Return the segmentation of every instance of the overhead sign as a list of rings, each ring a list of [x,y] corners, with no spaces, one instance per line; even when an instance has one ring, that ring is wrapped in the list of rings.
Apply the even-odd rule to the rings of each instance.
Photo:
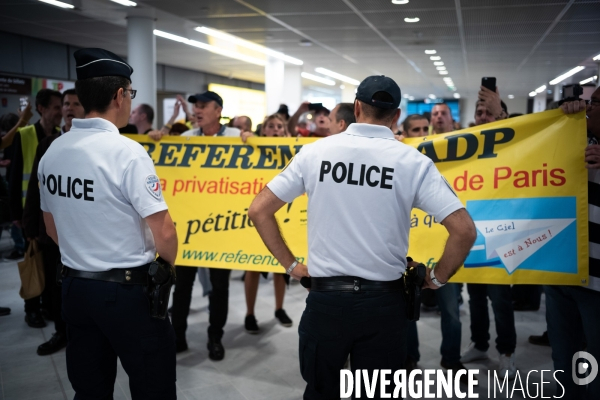
[[[4,75],[0,75],[0,93],[12,94],[21,95],[31,95],[32,86],[30,78],[24,78]]]

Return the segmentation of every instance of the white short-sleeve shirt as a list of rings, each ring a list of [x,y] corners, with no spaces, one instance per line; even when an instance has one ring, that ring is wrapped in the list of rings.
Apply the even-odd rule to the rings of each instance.
[[[115,125],[102,118],[73,119],[71,130],[53,142],[39,163],[38,175],[42,210],[52,214],[56,225],[63,264],[74,269],[93,272],[140,266],[152,261],[157,254],[153,236],[144,218],[167,209],[152,160],[140,144],[121,135]]]
[[[289,202],[306,192],[308,196],[308,270],[312,277],[355,276],[371,280],[388,281],[400,278],[405,269],[412,208],[418,208],[434,216],[439,222],[455,211],[464,207],[431,160],[413,148],[397,141],[389,128],[377,125],[354,123],[343,133],[328,137],[304,146],[284,170],[268,184],[269,189],[281,200]]]
[[[228,127],[222,124],[220,131],[214,136],[233,137],[240,137],[240,131],[238,128]],[[197,129],[193,129],[183,132],[180,136],[188,137],[191,136],[204,136],[201,127]]]

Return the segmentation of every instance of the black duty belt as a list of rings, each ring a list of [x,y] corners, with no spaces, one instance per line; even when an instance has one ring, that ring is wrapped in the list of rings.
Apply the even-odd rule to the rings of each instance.
[[[402,291],[404,287],[403,280],[402,278],[392,281],[373,281],[357,277],[345,276],[338,276],[336,277],[310,277],[311,283],[310,287],[311,291],[330,291],[353,292],[378,291],[385,292]]]
[[[149,277],[148,272],[150,264],[147,264],[139,267],[129,268],[120,268],[99,272],[92,272],[76,270],[66,266],[63,266],[63,277],[70,277],[95,280],[120,283],[120,284],[133,285],[147,285]]]

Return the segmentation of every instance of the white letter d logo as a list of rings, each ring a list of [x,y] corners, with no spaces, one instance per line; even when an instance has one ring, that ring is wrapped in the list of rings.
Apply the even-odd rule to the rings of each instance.
[[[598,373],[598,364],[595,358],[589,353],[584,351],[579,352],[575,353],[572,359],[572,377],[575,384],[580,385],[586,385],[592,382],[596,377]],[[586,375],[584,374],[589,374],[583,378],[579,378],[578,376]],[[583,359],[586,361],[577,362],[581,359]]]

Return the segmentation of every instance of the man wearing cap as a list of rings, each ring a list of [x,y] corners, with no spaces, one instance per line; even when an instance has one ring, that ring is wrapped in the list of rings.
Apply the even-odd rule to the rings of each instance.
[[[148,298],[145,292],[149,277],[149,266],[158,254],[168,263],[174,263],[177,251],[177,234],[163,198],[152,160],[141,145],[119,134],[118,128],[126,125],[136,91],[131,88],[132,69],[123,59],[104,49],[81,49],[74,53],[77,74],[76,91],[85,112],[85,119],[73,119],[71,130],[54,141],[39,163],[40,201],[47,233],[60,247],[63,270],[62,296],[63,300],[62,314],[67,325],[68,343],[66,353],[68,377],[76,393],[74,398],[89,399],[112,399],[117,369],[117,356],[128,375],[132,399],[176,399],[176,368],[174,331],[168,319],[151,318]]]
[[[330,118],[329,120],[330,110],[318,104],[311,110],[310,107],[311,103],[306,101],[302,103],[294,115],[289,119],[288,126],[288,130],[292,135],[299,134],[303,136],[316,137],[324,137],[330,135]],[[315,125],[315,129],[313,131],[296,129],[298,124],[300,117],[312,110],[312,114],[309,117]]]
[[[209,358],[215,361],[222,360],[226,353],[221,341],[223,335],[228,313],[229,281],[231,270],[218,268],[209,268],[209,275],[212,288],[209,295],[209,316],[208,339],[207,347],[209,351]],[[186,131],[181,136],[217,136],[240,137],[240,130],[220,124],[221,113],[223,106],[223,100],[216,92],[208,91],[203,93],[190,96],[187,100],[194,105],[194,113],[200,128]],[[176,266],[178,280],[173,296],[172,316],[174,329],[176,334],[177,352],[181,352],[188,349],[186,337],[187,321],[191,302],[193,285],[195,279],[197,268]]]
[[[186,131],[180,136],[216,136],[239,137],[240,133],[239,129],[220,124],[221,115],[223,107],[223,99],[216,93],[211,91],[207,91],[203,93],[189,96],[188,101],[193,104],[194,112],[199,128]]]
[[[340,371],[350,354],[353,370],[363,370],[388,369],[395,371],[404,367],[407,324],[402,275],[406,268],[411,209],[415,207],[435,216],[448,229],[449,237],[443,254],[434,270],[428,269],[424,287],[435,289],[444,285],[463,262],[476,237],[475,225],[461,203],[431,161],[413,148],[396,141],[391,129],[399,118],[400,89],[392,79],[382,76],[370,76],[359,85],[354,106],[356,121],[344,132],[304,146],[283,171],[271,181],[252,203],[249,214],[265,244],[292,277],[310,282],[310,290],[299,328],[300,370],[307,384],[303,399],[339,399]],[[309,266],[297,262],[280,233],[274,213],[284,205],[304,193],[308,195],[308,226]]]

